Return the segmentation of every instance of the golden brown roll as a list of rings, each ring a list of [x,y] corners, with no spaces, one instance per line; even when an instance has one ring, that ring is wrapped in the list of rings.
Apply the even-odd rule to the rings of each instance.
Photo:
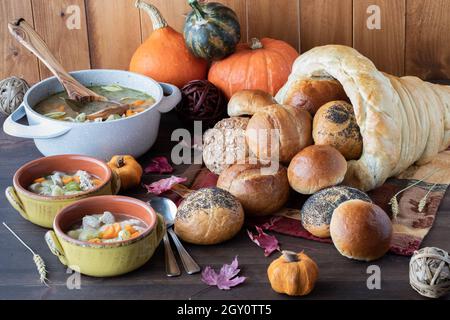
[[[281,103],[304,109],[311,113],[313,117],[318,109],[325,104],[331,101],[340,100],[349,101],[349,100],[341,84],[337,80],[331,79],[301,79],[293,83],[284,97],[283,101],[278,101]]]
[[[294,190],[302,194],[312,194],[322,189],[340,184],[343,180],[345,176],[347,168],[347,163],[344,157],[334,148],[330,146],[321,146],[313,145],[304,149],[293,158],[288,168],[288,179],[291,186]]]
[[[304,204],[301,210],[301,222],[304,228],[316,237],[323,238],[330,238],[330,224],[333,212],[341,203],[350,200],[357,199],[369,202],[372,202],[368,195],[357,189],[345,186],[338,186],[324,189],[310,196]]]
[[[263,108],[259,111],[251,118],[247,127],[246,135],[248,144],[250,150],[258,159],[265,160],[275,159],[283,163],[289,163],[295,154],[307,146],[312,145],[312,118],[310,114],[304,110],[290,106],[284,105],[272,105]],[[272,136],[273,130],[278,130],[279,134],[279,140],[277,146],[272,146]]]
[[[174,225],[175,232],[180,238],[189,243],[205,245],[210,245],[220,243],[230,239],[236,235],[242,227],[244,220],[244,212],[242,206],[236,198],[227,191],[217,188],[204,188],[192,193],[183,201],[178,209]]]
[[[205,132],[203,142],[203,160],[207,168],[212,172],[219,175],[222,171],[230,166],[243,160],[249,155],[249,150],[246,141],[245,131],[248,125],[249,119],[244,117],[234,117],[221,120],[214,127]]]
[[[314,117],[313,124],[313,138],[316,145],[330,145],[334,147],[348,160],[354,160],[359,159],[362,153],[363,143],[359,127],[357,123],[352,105],[344,101],[333,101],[326,104],[320,108]]]
[[[335,209],[331,220],[330,227],[331,237],[335,246],[340,253],[347,258],[365,261],[370,261],[375,260],[383,256],[389,249],[392,236],[392,224],[387,214],[378,206],[374,204],[359,200],[351,200],[341,204]]]
[[[244,208],[246,215],[255,216],[262,216],[271,214],[281,209],[288,199],[290,190],[288,181],[286,168],[280,165],[276,168],[270,168],[270,165],[259,164],[236,164],[223,171],[218,180],[217,187],[221,188],[228,191],[238,199]]]
[[[232,96],[228,104],[228,116],[233,117],[251,115],[255,114],[261,107],[264,107],[269,105],[276,104],[275,99],[268,93],[264,91],[260,90],[246,90],[248,89],[239,91]]]

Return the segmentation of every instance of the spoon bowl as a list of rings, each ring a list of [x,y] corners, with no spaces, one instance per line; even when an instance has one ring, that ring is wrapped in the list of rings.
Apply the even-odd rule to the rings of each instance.
[[[149,202],[152,208],[157,212],[163,216],[166,224],[166,227],[169,228],[173,226],[176,217],[177,209],[177,208],[175,204],[172,200],[166,198],[160,197],[153,197]]]

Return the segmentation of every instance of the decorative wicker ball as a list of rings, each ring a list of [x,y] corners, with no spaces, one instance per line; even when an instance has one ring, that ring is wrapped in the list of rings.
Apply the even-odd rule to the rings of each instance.
[[[206,129],[211,127],[226,116],[226,112],[227,102],[225,97],[221,91],[209,81],[205,80],[193,80],[188,83],[181,89],[182,93],[182,100],[176,109],[179,116],[182,120],[191,124],[195,121],[202,121],[203,128]]]
[[[427,247],[415,252],[411,259],[409,273],[411,286],[420,294],[426,297],[433,298],[438,298],[444,295],[450,291],[450,260],[449,253],[441,249],[433,247]]]
[[[28,91],[29,87],[28,83],[23,79],[16,77],[11,77],[0,81],[0,113],[8,116],[18,108],[22,102],[25,94]]]

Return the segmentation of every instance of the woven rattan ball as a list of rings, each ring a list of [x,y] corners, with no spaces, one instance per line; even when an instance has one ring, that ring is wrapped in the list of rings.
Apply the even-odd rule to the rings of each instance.
[[[17,77],[11,77],[0,81],[0,113],[5,115],[9,115],[13,112],[19,107],[23,100],[25,94],[29,88],[28,83],[24,80]]]
[[[415,252],[410,261],[410,269],[409,273],[411,286],[421,295],[431,298],[438,298],[444,295],[450,291],[450,260],[449,253],[441,249],[433,247],[427,247]]]

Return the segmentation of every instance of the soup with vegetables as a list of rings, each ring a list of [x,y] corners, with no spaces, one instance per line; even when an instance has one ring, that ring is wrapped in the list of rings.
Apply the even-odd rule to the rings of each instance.
[[[93,243],[108,243],[127,240],[134,238],[138,236],[145,231],[147,227],[145,223],[138,219],[132,218],[123,214],[114,214],[106,210],[103,214],[93,214],[84,216],[81,222],[73,226],[67,234],[71,238],[82,241],[87,241]]]
[[[156,102],[154,98],[149,95],[139,91],[117,85],[111,85],[109,86],[92,86],[88,88],[98,94],[105,97],[109,100],[123,104],[128,105],[128,108],[123,115],[111,113],[106,119],[100,117],[90,120],[86,117],[95,113],[104,107],[106,103],[96,101],[74,106],[74,102],[70,101],[66,92],[59,93],[49,97],[41,102],[35,107],[35,111],[47,117],[57,120],[83,123],[84,122],[93,122],[112,121],[132,116],[145,110]]]
[[[73,173],[55,171],[51,174],[35,179],[33,183],[28,188],[28,190],[39,195],[48,196],[64,196],[77,194],[91,190],[103,182],[95,176],[88,173],[82,170],[78,170],[77,172]]]

